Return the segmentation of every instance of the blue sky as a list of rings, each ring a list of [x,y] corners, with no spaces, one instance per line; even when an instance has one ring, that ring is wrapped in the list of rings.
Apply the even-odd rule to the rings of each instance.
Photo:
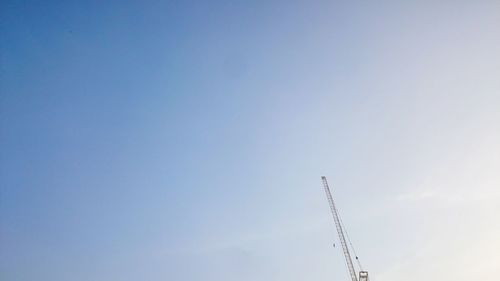
[[[500,203],[500,4],[495,1],[256,1],[1,1],[0,130],[0,279],[13,281],[114,280],[261,280],[348,280],[340,249],[332,246],[337,239],[319,176],[327,175],[352,240],[372,280],[497,280],[500,258]]]

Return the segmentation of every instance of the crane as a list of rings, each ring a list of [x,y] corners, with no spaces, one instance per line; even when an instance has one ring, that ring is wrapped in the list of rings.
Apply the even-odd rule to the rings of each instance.
[[[359,279],[353,264],[351,256],[345,237],[345,233],[334,201],[325,175],[321,177],[323,184],[324,188],[330,207],[332,213],[336,228],[342,248],[343,252],[351,279],[351,281],[368,281],[368,271],[359,270]],[[355,258],[358,259],[358,257]]]

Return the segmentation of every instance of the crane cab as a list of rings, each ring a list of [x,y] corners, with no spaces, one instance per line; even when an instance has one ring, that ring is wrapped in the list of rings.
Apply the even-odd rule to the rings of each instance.
[[[368,272],[366,271],[360,271],[359,274],[359,281],[369,281],[368,276]]]

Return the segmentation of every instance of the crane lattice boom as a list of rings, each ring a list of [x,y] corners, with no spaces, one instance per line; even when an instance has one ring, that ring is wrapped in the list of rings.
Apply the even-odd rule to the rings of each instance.
[[[347,233],[343,228],[342,223],[333,199],[326,177],[322,176],[322,181],[335,223],[336,229],[338,233],[344,255],[351,279],[351,281],[369,281],[368,272],[363,270],[359,261],[358,257],[356,255],[356,259],[360,268],[359,275],[359,279],[356,273],[356,271],[354,267],[347,243],[346,244],[345,234],[343,233]],[[355,253],[352,243],[350,243],[351,247]]]
[[[331,210],[337,231],[344,255],[352,281],[358,281],[356,273],[351,257],[346,241],[342,227],[336,207],[326,178],[325,176],[322,176],[322,181]]]

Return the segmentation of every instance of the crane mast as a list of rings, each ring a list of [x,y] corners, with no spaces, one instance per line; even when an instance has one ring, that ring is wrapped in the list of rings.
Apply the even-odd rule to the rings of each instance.
[[[354,266],[351,257],[346,241],[342,227],[336,207],[326,178],[325,176],[322,176],[322,181],[330,207],[332,213],[336,228],[342,248],[347,265],[352,281],[358,281],[358,280]]]

